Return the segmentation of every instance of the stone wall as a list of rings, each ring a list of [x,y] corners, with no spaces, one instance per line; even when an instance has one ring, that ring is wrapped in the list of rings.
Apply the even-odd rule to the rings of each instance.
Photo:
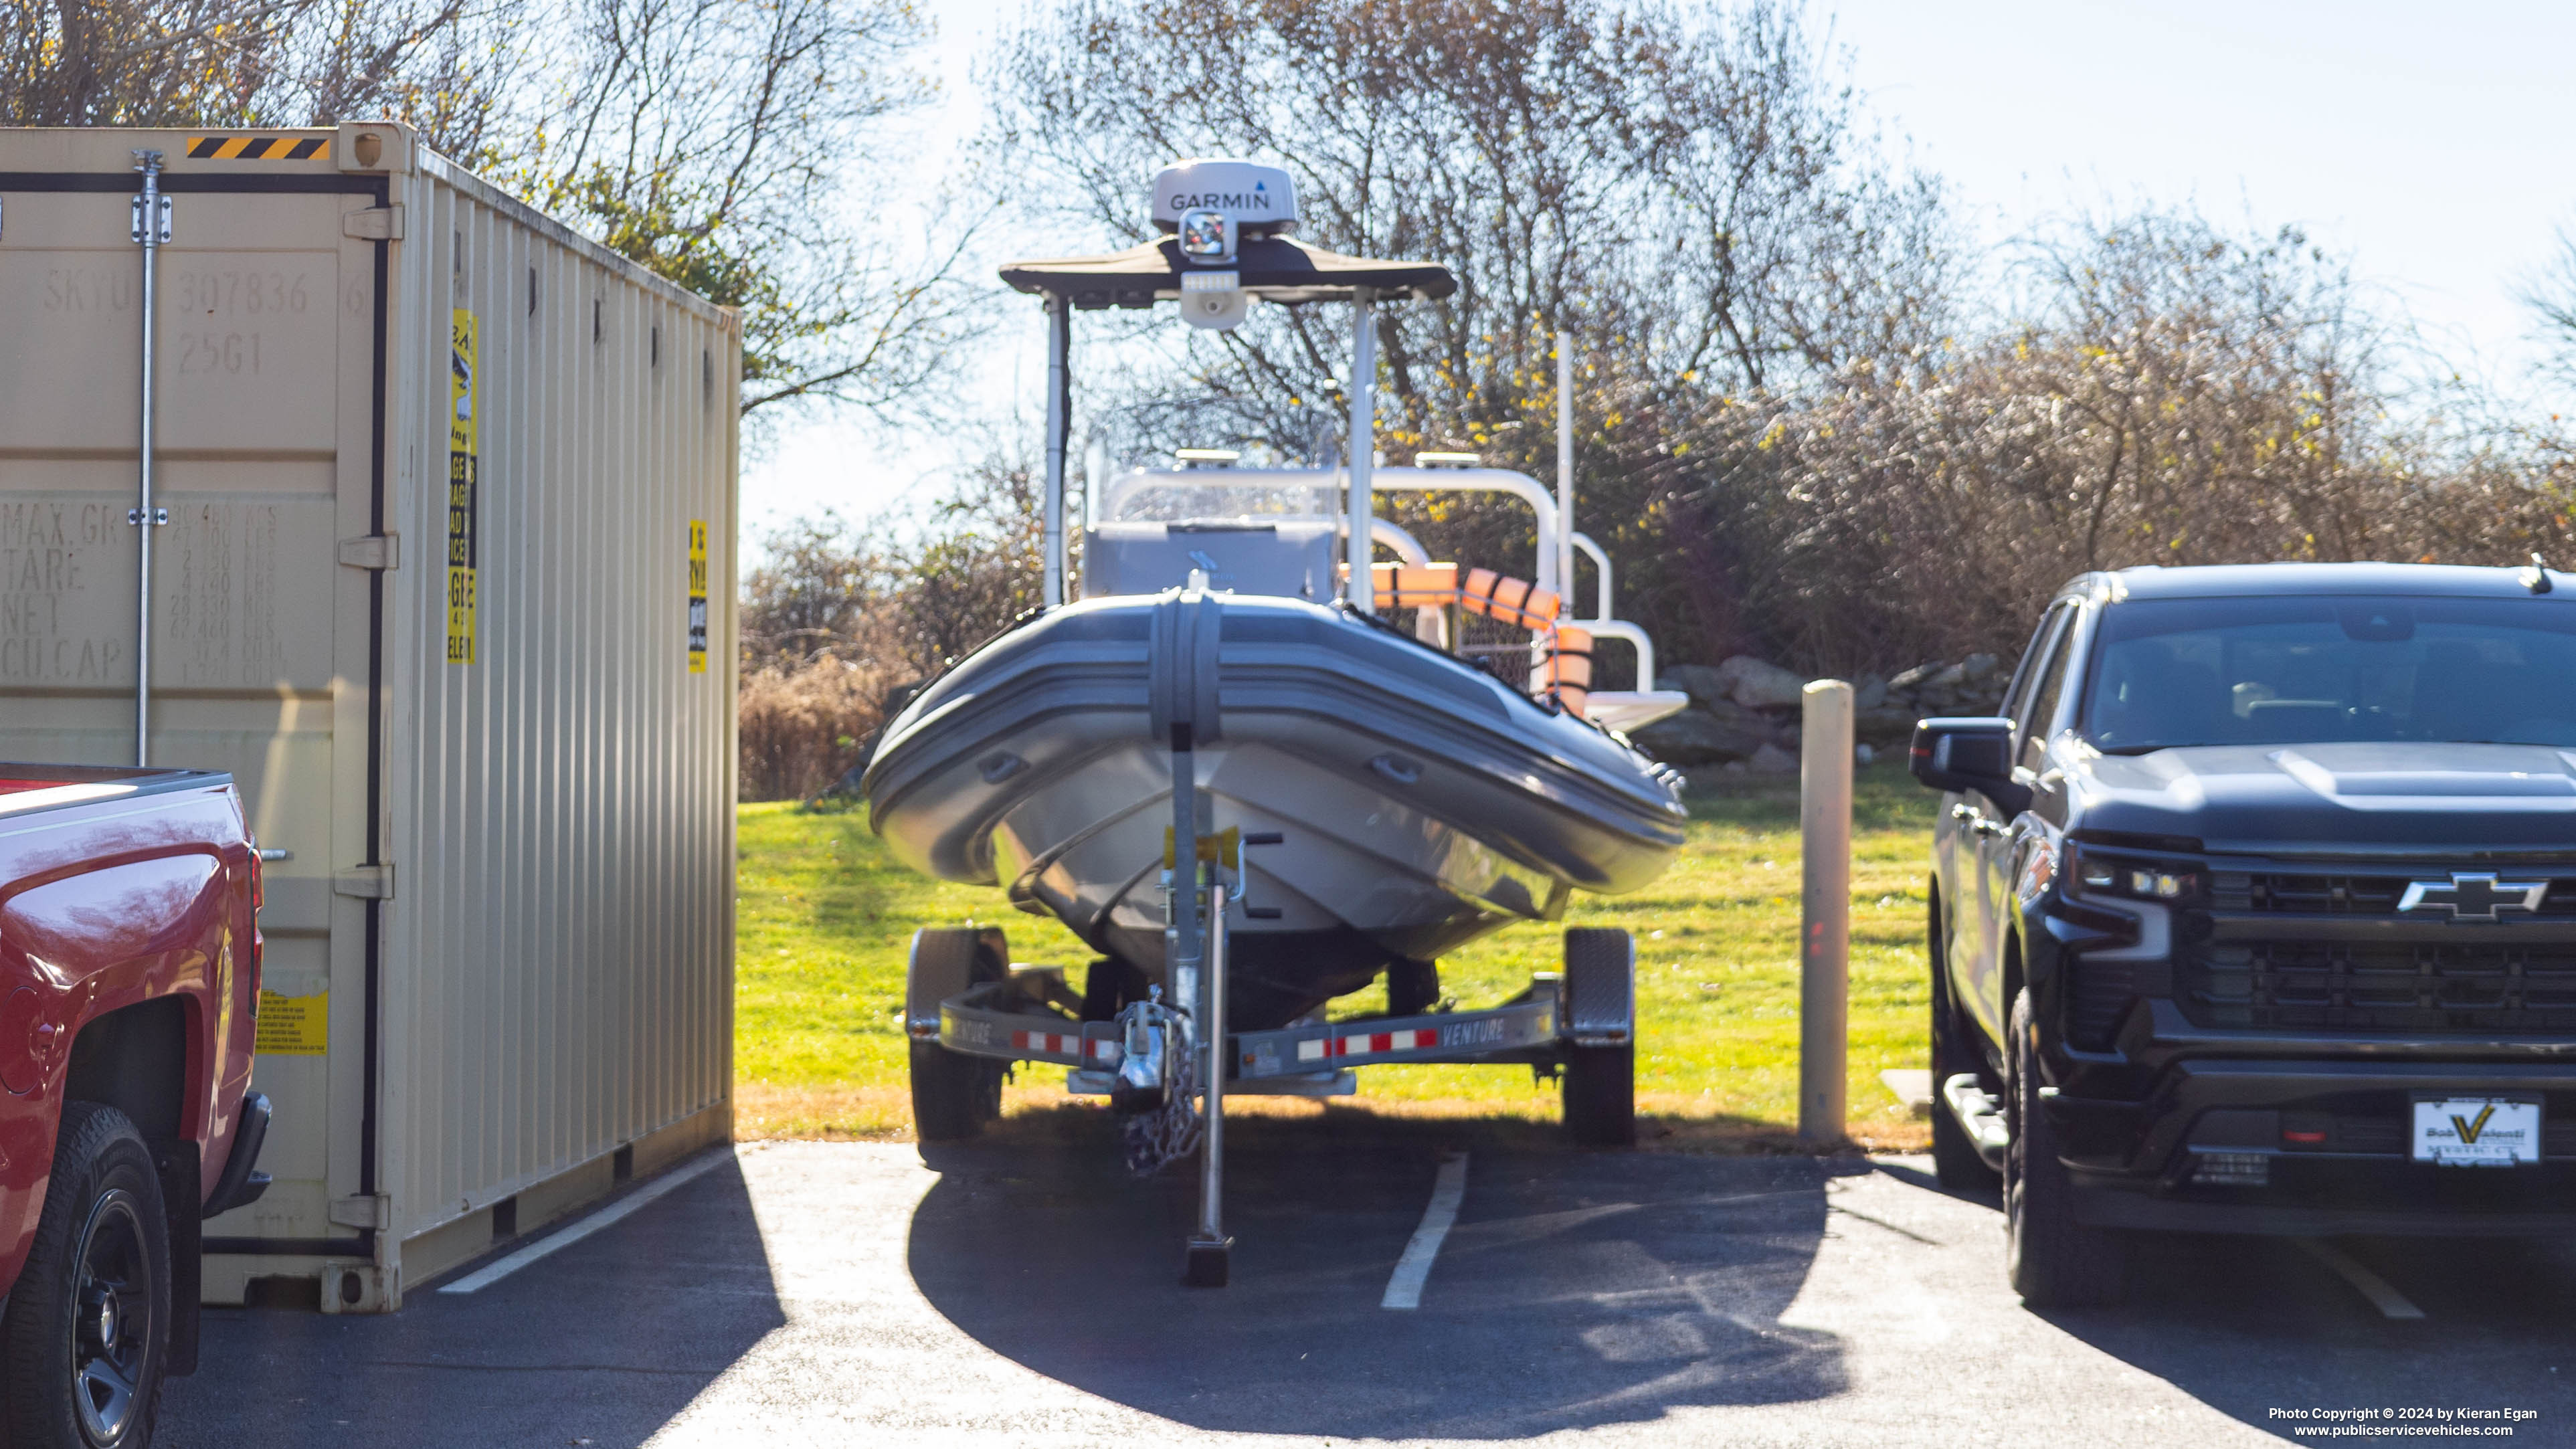
[[[1636,731],[1633,742],[1657,759],[1680,766],[1720,765],[1781,774],[1795,768],[1800,732],[1802,675],[1751,656],[1737,655],[1715,665],[1672,664],[1657,671],[1657,688],[1686,691],[1693,701],[1685,711]],[[1997,707],[2007,676],[1997,656],[1980,652],[1957,662],[1931,661],[1887,678],[1867,674],[1854,682],[1856,741],[1874,749],[1903,748],[1917,719],[1934,716],[1991,714]]]

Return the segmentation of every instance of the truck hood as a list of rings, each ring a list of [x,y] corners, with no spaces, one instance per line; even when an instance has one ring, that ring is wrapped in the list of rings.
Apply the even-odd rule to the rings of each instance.
[[[2541,746],[2439,743],[2349,743],[2172,748],[2137,756],[2103,756],[2076,745],[2079,758],[2066,762],[2071,826],[2084,831],[2198,838],[2211,851],[2257,853],[2467,853],[2547,851],[2576,854],[2576,752]]]

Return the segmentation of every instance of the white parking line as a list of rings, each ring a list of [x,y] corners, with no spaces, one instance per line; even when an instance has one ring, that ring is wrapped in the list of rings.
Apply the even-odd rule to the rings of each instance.
[[[2420,1320],[2427,1316],[2383,1278],[2336,1247],[2317,1239],[2300,1238],[2293,1240],[2313,1257],[2335,1271],[2365,1296],[2389,1319]]]
[[[1442,1154],[1434,1191],[1420,1222],[1392,1274],[1381,1303],[1382,1309],[1418,1309],[1423,1288],[1440,1246],[1454,1224],[1463,1198],[1468,1158],[1464,1152]]]
[[[656,1200],[712,1170],[735,1160],[732,1148],[720,1148],[688,1164],[668,1172],[639,1189],[563,1229],[436,1290],[443,1294],[472,1294],[553,1253],[617,1223]]]

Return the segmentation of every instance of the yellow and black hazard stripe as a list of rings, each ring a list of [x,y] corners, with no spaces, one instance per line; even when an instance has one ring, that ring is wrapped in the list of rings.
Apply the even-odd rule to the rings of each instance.
[[[188,138],[185,155],[191,159],[258,160],[284,161],[329,158],[330,137],[195,136]]]

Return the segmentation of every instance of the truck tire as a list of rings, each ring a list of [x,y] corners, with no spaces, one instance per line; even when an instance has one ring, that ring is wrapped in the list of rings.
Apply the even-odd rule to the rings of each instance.
[[[123,1113],[101,1104],[75,1101],[65,1105],[48,1188],[30,1253],[0,1321],[0,1381],[10,1444],[111,1449],[149,1444],[166,1369],[172,1312],[170,1251],[159,1179],[145,1141]]]
[[[1999,1174],[1987,1164],[1948,1104],[1943,1088],[1951,1076],[1966,1073],[1984,1079],[1989,1075],[1982,1057],[1969,1048],[1952,998],[1946,967],[1946,947],[1941,905],[1936,885],[1929,911],[1929,949],[1931,988],[1929,1051],[1933,1096],[1931,1133],[1936,1180],[1945,1190],[1983,1195],[1999,1188]]]
[[[1563,1120],[1569,1136],[1577,1143],[1594,1146],[1628,1146],[1636,1141],[1634,1094],[1635,1026],[1634,941],[1626,930],[1614,928],[1570,928],[1565,932],[1564,983],[1561,1029],[1571,1034],[1616,1030],[1625,1039],[1598,1044],[1569,1044],[1564,1050],[1561,1077]]]
[[[2026,989],[2017,995],[2010,1020],[2012,1037],[2006,1103],[2010,1134],[2004,1183],[2008,1279],[2027,1307],[2072,1308],[2111,1305],[2121,1297],[2128,1243],[2119,1233],[2075,1221],[2072,1177],[2059,1157],[2055,1131],[2039,1104],[2040,1075],[2036,1063],[2036,1029],[2029,995]]]
[[[1000,1114],[1000,1093],[1006,1067],[999,1061],[948,1051],[935,1040],[912,1037],[909,1042],[910,1086],[917,1138],[924,1143],[970,1139]],[[1000,931],[989,928],[923,928],[915,932],[907,975],[906,1014],[909,1021],[938,1018],[938,1003],[977,985],[1004,979],[1008,973],[1008,953]]]

